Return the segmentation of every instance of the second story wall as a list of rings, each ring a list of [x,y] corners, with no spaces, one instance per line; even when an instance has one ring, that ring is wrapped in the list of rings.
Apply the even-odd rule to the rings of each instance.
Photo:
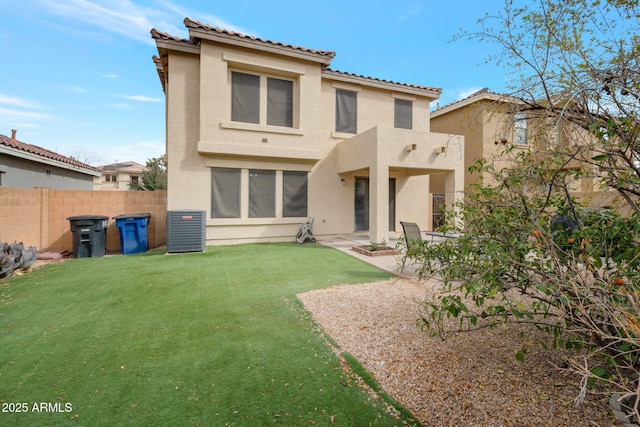
[[[398,126],[417,131],[430,132],[429,108],[431,99],[422,94],[421,96],[411,90],[403,91],[396,86],[375,80],[329,70],[323,73],[322,86],[322,128],[324,133],[335,138],[346,139],[377,126],[392,128]],[[344,127],[340,129],[337,109],[340,96],[348,97],[346,102],[355,103],[356,108],[355,121],[350,128]]]
[[[253,155],[280,158],[313,156],[312,151],[319,151],[321,106],[320,82],[321,64],[236,47],[203,40],[201,45],[200,76],[200,154],[210,153],[249,156]],[[290,96],[292,103],[289,111],[282,110],[279,100],[272,102],[272,96]],[[255,85],[245,92],[247,85]]]

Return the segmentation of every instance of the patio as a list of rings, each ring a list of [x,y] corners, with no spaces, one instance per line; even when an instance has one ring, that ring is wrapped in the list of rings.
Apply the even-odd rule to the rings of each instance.
[[[401,261],[402,255],[369,256],[358,253],[350,249],[354,246],[365,246],[370,244],[369,235],[367,232],[345,235],[341,235],[329,237],[318,237],[318,243],[327,246],[332,247],[375,266],[398,276],[409,278],[417,278],[417,275],[411,266],[406,267],[402,274],[399,268]],[[393,232],[389,232],[389,239],[386,246],[394,248],[403,233]],[[423,240],[435,243],[444,239],[436,234],[422,231]]]

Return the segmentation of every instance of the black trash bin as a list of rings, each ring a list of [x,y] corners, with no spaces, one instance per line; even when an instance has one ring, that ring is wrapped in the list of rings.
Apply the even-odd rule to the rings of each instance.
[[[108,217],[99,215],[82,215],[78,216],[69,217],[71,231],[73,234],[73,252],[75,258],[92,257],[99,257],[104,256],[106,249],[106,231],[108,223]]]
[[[147,227],[150,215],[147,213],[140,213],[136,214],[123,214],[112,218],[116,220],[116,226],[118,227],[121,245],[122,253],[127,254],[142,252],[146,252],[148,249],[147,232]]]

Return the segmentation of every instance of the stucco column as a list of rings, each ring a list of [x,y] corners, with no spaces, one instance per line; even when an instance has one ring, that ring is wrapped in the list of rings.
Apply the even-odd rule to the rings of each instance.
[[[446,218],[448,225],[454,225],[460,229],[464,226],[459,211],[458,203],[463,200],[464,195],[463,178],[463,171],[452,171],[445,174],[445,200],[447,209],[453,209],[455,217],[453,218]]]
[[[388,243],[389,239],[389,168],[387,164],[378,159],[375,165],[370,167],[370,171],[369,226],[369,238],[371,243],[382,243],[383,240]]]

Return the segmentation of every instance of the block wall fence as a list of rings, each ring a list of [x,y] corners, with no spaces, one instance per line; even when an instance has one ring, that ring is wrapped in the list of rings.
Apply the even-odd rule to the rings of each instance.
[[[69,217],[80,215],[103,215],[109,217],[106,240],[106,253],[121,253],[119,233],[113,217],[121,214],[150,213],[147,241],[150,249],[166,245],[166,191],[105,191],[77,190],[57,190],[45,188],[22,188],[0,187],[0,241],[12,243],[14,241],[22,242],[27,246],[35,246],[39,252],[73,250],[73,236],[70,230]]]

